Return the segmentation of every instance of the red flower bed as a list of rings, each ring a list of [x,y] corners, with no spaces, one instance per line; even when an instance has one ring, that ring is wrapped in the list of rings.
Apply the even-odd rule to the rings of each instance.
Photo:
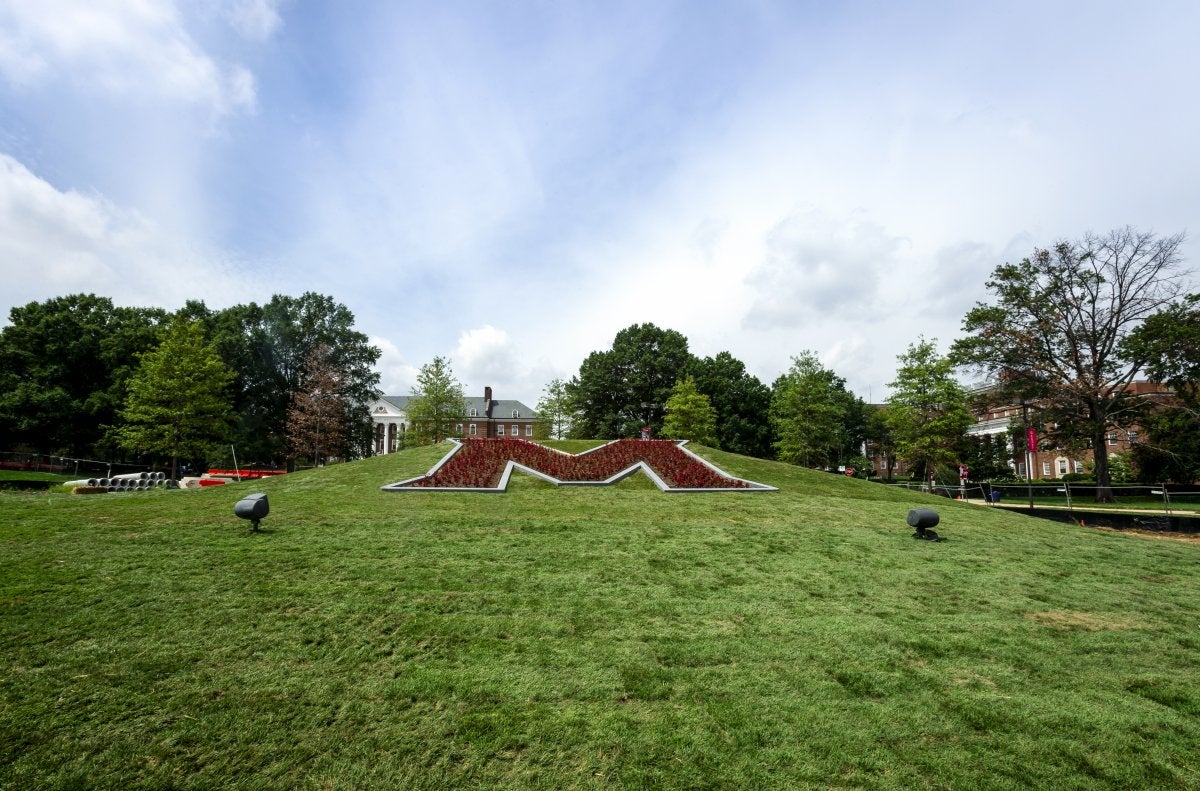
[[[682,489],[703,488],[719,489],[750,488],[746,482],[722,475],[685,452],[672,440],[620,440],[589,452],[576,455],[565,454],[525,440],[506,439],[466,439],[445,464],[423,478],[408,482],[406,486],[440,488],[498,488],[506,464],[510,460],[562,482],[602,482],[640,462],[645,462],[669,487]]]

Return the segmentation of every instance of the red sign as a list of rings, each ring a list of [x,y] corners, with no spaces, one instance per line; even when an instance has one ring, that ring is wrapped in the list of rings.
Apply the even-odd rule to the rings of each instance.
[[[1037,452],[1038,448],[1038,439],[1036,429],[1031,428],[1027,430],[1027,449],[1032,452]]]
[[[855,469],[851,467],[846,467],[845,470],[845,475],[848,476],[854,476],[855,472]]]

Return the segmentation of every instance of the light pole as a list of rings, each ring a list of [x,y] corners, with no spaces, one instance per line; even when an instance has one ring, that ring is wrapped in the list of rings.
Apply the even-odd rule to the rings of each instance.
[[[1029,505],[1031,511],[1034,507],[1034,502],[1032,488],[1032,476],[1033,452],[1036,448],[1033,444],[1036,438],[1036,434],[1030,426],[1029,421],[1028,405],[1023,396],[1022,397],[1021,404],[1023,425],[1026,431],[1025,448],[1026,467],[1027,477],[1027,486]]]
[[[658,405],[653,402],[641,402],[640,406],[643,410],[644,420],[643,438],[649,438],[649,434],[650,422],[652,417],[653,411]]]
[[[314,436],[314,443],[313,466],[315,468],[319,466],[319,447],[321,419],[321,398],[322,392],[318,387],[312,394],[316,408],[316,428]]]

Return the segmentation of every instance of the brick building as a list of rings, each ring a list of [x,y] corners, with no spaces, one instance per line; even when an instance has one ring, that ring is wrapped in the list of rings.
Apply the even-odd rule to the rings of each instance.
[[[1027,412],[1031,423],[1038,425],[1038,404],[1010,403],[997,405],[993,404],[976,412],[976,421],[967,431],[968,438],[989,435],[1002,435],[1011,452],[1010,465],[1015,476],[1022,479],[1026,478],[1026,457],[1023,441],[1014,445],[1012,433],[1023,424],[1023,414]],[[1074,451],[1053,447],[1042,438],[1043,431],[1039,430],[1038,450],[1032,454],[1030,476],[1033,480],[1055,480],[1073,473],[1087,473],[1094,458],[1091,448],[1078,449]],[[1110,457],[1117,455],[1126,457],[1139,440],[1139,428],[1133,426],[1125,428],[1112,427],[1106,433],[1107,452]],[[1137,381],[1128,385],[1132,394],[1141,397],[1169,397],[1169,393],[1164,386],[1149,381]],[[871,460],[874,473],[880,477],[887,477],[886,458],[874,448],[868,446],[866,454]],[[910,472],[902,461],[895,459],[891,473],[896,477],[908,477]],[[986,386],[975,387],[972,394],[978,396],[986,392]],[[887,405],[874,405],[881,409]]]
[[[534,410],[518,400],[497,400],[492,397],[492,387],[485,387],[483,397],[464,397],[461,419],[455,423],[454,437],[510,437],[533,438],[538,420]],[[414,429],[407,409],[414,396],[383,396],[369,405],[375,429],[375,454],[388,454],[403,446],[406,435]]]

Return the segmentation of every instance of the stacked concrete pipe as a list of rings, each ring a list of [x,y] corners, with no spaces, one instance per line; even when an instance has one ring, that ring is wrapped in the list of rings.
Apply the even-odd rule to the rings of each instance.
[[[106,489],[110,492],[143,491],[165,486],[167,482],[166,473],[158,472],[150,473],[142,472],[116,475],[109,478],[104,477],[83,479],[66,482],[66,486],[75,486]]]

